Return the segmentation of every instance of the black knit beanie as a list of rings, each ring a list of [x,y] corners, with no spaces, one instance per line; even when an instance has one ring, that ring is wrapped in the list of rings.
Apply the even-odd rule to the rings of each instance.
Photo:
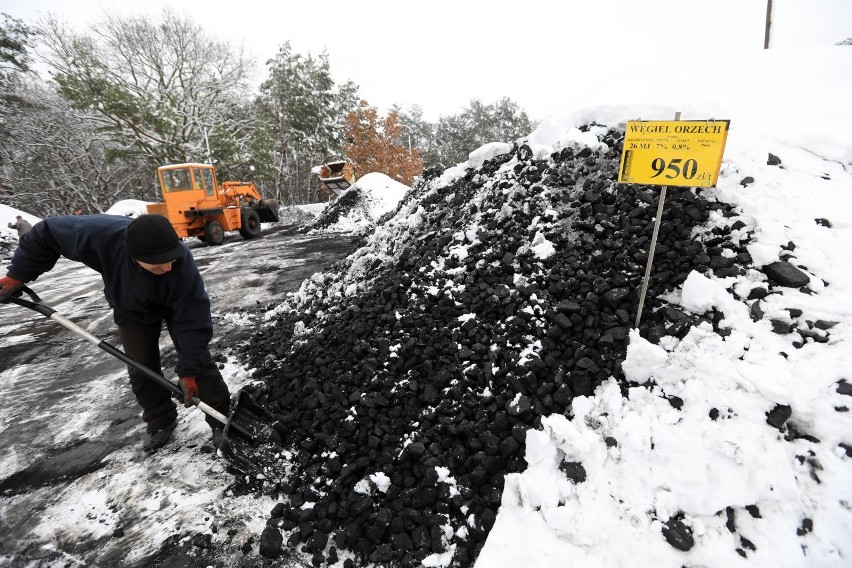
[[[160,215],[146,214],[138,217],[129,224],[125,233],[125,245],[130,256],[139,261],[150,264],[164,264],[184,257],[184,251],[177,233],[167,218]]]

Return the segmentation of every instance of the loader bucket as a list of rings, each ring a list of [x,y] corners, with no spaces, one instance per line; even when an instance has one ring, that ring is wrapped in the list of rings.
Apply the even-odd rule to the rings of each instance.
[[[319,173],[319,180],[327,189],[339,196],[341,192],[349,188],[354,182],[355,177],[350,160],[328,160],[323,163]]]
[[[276,199],[264,199],[256,209],[261,222],[279,222],[279,217],[278,212],[279,204]]]
[[[247,392],[240,390],[235,404],[223,433],[223,440],[218,449],[234,472],[252,477],[262,477],[267,473],[263,465],[264,459],[280,450],[280,437],[273,427],[274,419],[261,407],[257,404]],[[234,429],[238,426],[239,430]]]
[[[329,189],[335,193],[339,195],[341,191],[348,189],[350,186],[349,182],[345,178],[341,177],[334,178],[321,178],[322,183]]]

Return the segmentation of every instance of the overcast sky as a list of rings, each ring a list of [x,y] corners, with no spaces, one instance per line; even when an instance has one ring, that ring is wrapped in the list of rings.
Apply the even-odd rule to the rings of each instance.
[[[419,103],[428,119],[457,112],[475,97],[487,103],[509,95],[537,120],[553,113],[561,101],[579,91],[640,88],[635,79],[678,82],[709,82],[719,70],[706,59],[723,52],[763,49],[766,8],[766,0],[566,0],[484,1],[432,0],[426,9],[412,8],[411,4],[379,0],[357,2],[329,0],[319,3],[201,0],[130,0],[118,3],[91,0],[0,0],[0,11],[30,22],[50,11],[79,30],[101,19],[105,10],[120,13],[157,15],[165,5],[185,13],[212,34],[242,45],[258,59],[258,83],[265,75],[265,63],[287,39],[296,52],[317,54],[327,49],[335,81],[352,80],[359,85],[362,98],[383,110],[396,102],[404,107]],[[852,35],[852,0],[773,0],[773,48],[833,45]]]

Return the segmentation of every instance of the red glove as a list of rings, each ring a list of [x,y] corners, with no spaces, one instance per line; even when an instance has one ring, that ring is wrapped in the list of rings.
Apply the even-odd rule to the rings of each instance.
[[[198,389],[195,377],[181,377],[178,383],[183,395],[183,402],[185,407],[189,407],[193,405],[192,401],[193,397],[198,397]]]
[[[7,276],[0,279],[0,302],[4,302],[22,287],[24,286],[24,282],[11,277]]]

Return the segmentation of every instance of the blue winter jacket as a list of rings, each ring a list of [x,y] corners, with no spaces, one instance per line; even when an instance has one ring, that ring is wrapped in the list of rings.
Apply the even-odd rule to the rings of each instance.
[[[130,257],[125,248],[124,233],[132,219],[128,217],[107,215],[72,216],[49,217],[33,226],[31,230],[20,238],[18,248],[13,256],[7,275],[24,282],[29,282],[53,268],[60,256],[82,263],[100,273],[103,279],[105,297],[114,311],[115,322],[120,325],[126,321],[145,323],[169,320],[174,333],[178,360],[176,371],[178,376],[198,376],[212,333],[210,302],[197,266],[188,248],[184,244],[185,256],[174,264],[171,271],[162,275],[156,275],[142,268]]]

